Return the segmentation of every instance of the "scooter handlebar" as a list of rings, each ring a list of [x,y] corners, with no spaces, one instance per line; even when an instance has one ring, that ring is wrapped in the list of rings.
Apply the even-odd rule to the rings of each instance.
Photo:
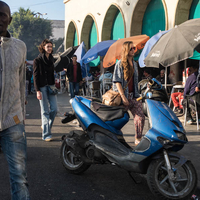
[[[149,85],[151,85],[151,87],[154,83],[155,82],[151,79],[149,79]]]
[[[145,97],[147,93],[150,89],[150,88],[154,83],[155,82],[151,79],[149,79],[148,83],[150,87],[147,87],[146,91],[144,93],[141,97],[137,98],[136,101],[140,101],[141,100]]]
[[[138,101],[142,100],[143,97],[142,96],[138,98],[135,100]]]

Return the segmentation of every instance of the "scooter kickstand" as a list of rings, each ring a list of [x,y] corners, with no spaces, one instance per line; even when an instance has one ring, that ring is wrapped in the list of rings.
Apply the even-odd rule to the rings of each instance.
[[[129,176],[131,177],[135,184],[139,184],[143,181],[139,180],[140,179],[135,176],[134,178],[130,171],[128,171]]]

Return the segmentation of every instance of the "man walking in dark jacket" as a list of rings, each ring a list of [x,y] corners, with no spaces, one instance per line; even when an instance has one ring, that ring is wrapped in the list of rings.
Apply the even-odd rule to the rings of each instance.
[[[79,92],[79,85],[82,80],[82,75],[80,63],[77,62],[77,57],[78,56],[74,55],[72,57],[72,63],[70,63],[67,67],[67,75],[69,82],[70,86],[70,90],[71,98],[74,98],[76,94],[77,96]]]

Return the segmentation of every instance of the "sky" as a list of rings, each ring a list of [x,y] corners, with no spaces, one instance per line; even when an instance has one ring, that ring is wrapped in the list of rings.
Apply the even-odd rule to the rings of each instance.
[[[64,20],[65,14],[65,6],[63,2],[63,0],[1,0],[7,3],[10,7],[11,11],[11,13],[17,12],[19,9],[21,7],[25,9],[29,9],[34,12],[36,13],[38,12],[42,14],[47,14],[42,16],[44,19],[57,20]]]

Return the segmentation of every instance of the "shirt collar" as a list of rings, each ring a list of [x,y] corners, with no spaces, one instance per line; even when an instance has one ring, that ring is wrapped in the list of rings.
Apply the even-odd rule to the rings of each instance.
[[[0,37],[0,45],[2,41],[6,41],[5,42],[9,40],[10,40],[11,36],[9,32],[7,30],[6,37]]]

